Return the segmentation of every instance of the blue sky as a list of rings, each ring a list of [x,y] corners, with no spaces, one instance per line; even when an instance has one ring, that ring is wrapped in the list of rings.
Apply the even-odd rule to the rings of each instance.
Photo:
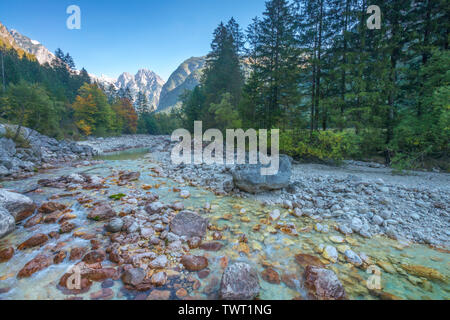
[[[14,29],[27,36],[42,43],[52,52],[59,47],[72,55],[78,68],[84,67],[91,73],[98,75],[104,74],[115,78],[122,72],[126,71],[134,74],[140,67],[153,70],[166,80],[179,64],[189,57],[205,55],[209,50],[213,31],[220,21],[227,21],[232,15],[245,30],[254,16],[261,15],[264,10],[264,0],[100,0],[1,0],[0,5],[0,21],[9,29]],[[66,28],[67,13],[66,8],[70,5],[78,5],[81,9],[81,30],[70,30]]]

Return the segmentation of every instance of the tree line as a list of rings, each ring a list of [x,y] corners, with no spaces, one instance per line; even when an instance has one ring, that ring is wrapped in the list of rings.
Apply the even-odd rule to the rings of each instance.
[[[33,56],[23,54],[14,49],[4,45],[0,47],[2,55],[2,76],[5,85],[0,93],[0,121],[17,124],[17,132],[12,138],[17,139],[21,127],[26,126],[46,135],[60,139],[66,138],[73,139],[80,139],[89,135],[102,136],[137,133],[138,115],[132,103],[132,99],[125,92],[121,92],[113,97],[109,97],[97,84],[92,84],[88,72],[83,68],[80,72],[75,71],[75,63],[69,53],[64,53],[61,49],[57,49],[55,53],[56,58],[50,64],[40,65]]]
[[[297,158],[334,159],[352,158],[363,159],[383,159],[387,162],[404,168],[423,166],[432,161],[433,165],[448,162],[450,134],[450,57],[448,48],[450,4],[444,0],[384,0],[376,1],[382,12],[381,30],[370,30],[366,24],[368,18],[367,9],[372,3],[366,0],[269,0],[261,17],[255,17],[244,33],[233,18],[227,24],[221,23],[214,32],[211,47],[201,84],[184,96],[182,110],[177,119],[183,121],[185,127],[191,129],[195,120],[202,120],[207,128],[280,128],[281,150]]]

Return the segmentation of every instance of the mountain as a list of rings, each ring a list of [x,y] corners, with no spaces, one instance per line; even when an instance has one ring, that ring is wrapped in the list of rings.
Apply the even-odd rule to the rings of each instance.
[[[158,105],[161,92],[165,82],[159,75],[150,70],[144,69],[140,69],[135,76],[127,72],[122,73],[116,80],[103,75],[99,77],[90,74],[92,81],[100,84],[104,89],[108,89],[112,84],[117,91],[121,90],[129,89],[134,101],[136,101],[139,92],[143,92],[147,99],[149,106],[154,110]]]
[[[20,46],[15,40],[14,38],[5,26],[0,22],[0,47],[4,47],[7,49],[13,49],[18,53],[19,57],[26,55],[29,60],[33,60],[36,61],[36,57],[33,56],[33,55],[22,48]]]
[[[180,105],[180,99],[185,90],[192,90],[199,84],[203,69],[206,61],[206,57],[191,57],[191,58],[183,62],[171,75],[166,83],[162,88],[158,107],[158,111],[163,111]]]
[[[51,64],[56,58],[54,54],[47,49],[47,48],[37,41],[29,38],[21,34],[15,30],[11,30],[10,33],[14,40],[18,45],[21,48],[30,54],[34,55],[40,64],[44,64],[47,63]]]

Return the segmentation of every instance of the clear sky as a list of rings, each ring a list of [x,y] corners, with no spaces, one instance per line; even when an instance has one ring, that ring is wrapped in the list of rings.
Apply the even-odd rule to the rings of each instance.
[[[65,52],[69,52],[74,59],[78,69],[84,67],[91,73],[98,75],[104,74],[111,77],[116,77],[123,72],[136,73],[139,68],[151,69],[166,80],[182,61],[193,56],[204,56],[209,50],[213,31],[220,21],[226,21],[233,16],[244,30],[256,15],[260,16],[264,10],[264,0],[114,0],[0,0],[0,21],[9,29],[15,29],[24,35],[40,42],[53,52],[59,47]],[[70,5],[78,5],[81,10],[81,30],[69,30],[66,26],[67,15],[66,8]]]

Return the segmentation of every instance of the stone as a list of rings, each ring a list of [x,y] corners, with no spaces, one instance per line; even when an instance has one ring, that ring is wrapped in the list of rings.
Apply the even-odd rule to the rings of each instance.
[[[20,250],[24,250],[38,246],[39,246],[45,243],[49,240],[49,237],[47,235],[43,234],[36,234],[18,246],[19,251]]]
[[[55,264],[59,264],[63,262],[66,258],[67,257],[67,253],[64,251],[60,251],[56,253],[53,258],[53,263]]]
[[[6,236],[11,233],[15,230],[15,220],[13,216],[4,208],[0,206],[0,239]]]
[[[77,226],[73,223],[67,221],[62,224],[61,223],[60,231],[58,231],[62,234],[68,233],[75,229]]]
[[[345,290],[342,284],[339,280],[335,273],[331,270],[326,269],[313,266],[308,266],[305,270],[303,278],[304,278],[304,284],[308,291],[308,295],[311,299],[318,300],[342,300],[346,299],[346,295]]]
[[[40,206],[38,210],[39,212],[44,214],[48,214],[52,213],[56,211],[63,211],[68,207],[65,205],[60,203],[54,202],[45,202]]]
[[[93,264],[101,262],[105,260],[106,258],[106,253],[102,250],[94,250],[89,252],[83,257],[82,261],[86,263],[87,264]]]
[[[280,284],[280,277],[278,273],[273,269],[271,268],[266,268],[261,274],[262,278],[267,282],[274,284]]]
[[[133,268],[124,272],[122,276],[122,280],[125,284],[129,285],[136,286],[142,283],[144,280],[146,276],[146,272],[141,268]]]
[[[297,263],[301,266],[305,268],[310,265],[320,267],[324,266],[322,262],[318,257],[307,254],[297,254],[295,257]]]
[[[346,260],[356,266],[361,266],[363,262],[361,258],[354,252],[351,250],[349,249],[344,252],[344,253]]]
[[[156,214],[160,214],[164,206],[161,202],[153,202],[145,207],[145,211],[150,215]]]
[[[376,215],[372,218],[372,222],[376,225],[380,226],[384,223],[384,219],[379,216],[380,215]]]
[[[127,173],[120,175],[119,180],[122,182],[128,182],[135,181],[139,180],[140,176],[140,172],[129,172],[131,173]]]
[[[331,246],[326,246],[324,249],[323,253],[323,257],[328,260],[332,262],[337,262],[338,258],[338,253],[335,247]]]
[[[363,226],[363,224],[362,220],[356,217],[352,219],[350,228],[355,232],[357,232],[361,230]]]
[[[83,257],[87,250],[87,248],[83,247],[76,247],[71,249],[69,259],[71,261],[75,261],[79,260]]]
[[[171,232],[179,236],[192,237],[199,237],[201,238],[205,236],[208,223],[208,220],[195,213],[191,211],[182,211],[174,217],[170,223],[170,228]]]
[[[34,213],[36,207],[32,199],[26,196],[20,194],[7,191],[3,189],[0,189],[0,206],[7,210],[11,216],[13,216],[16,222],[20,221],[28,217]]]
[[[112,218],[105,226],[106,231],[113,233],[116,233],[121,231],[124,224],[124,221],[120,218]]]
[[[89,214],[88,215],[88,219],[99,221],[106,220],[111,218],[115,218],[116,214],[115,212],[109,204],[105,203],[104,204],[100,204],[93,208]]]
[[[269,218],[273,221],[275,221],[279,219],[281,214],[280,211],[281,210],[276,209],[272,211],[269,216],[271,217]]]
[[[285,155],[279,155],[279,169],[277,174],[273,175],[261,175],[261,168],[264,167],[260,164],[252,165],[248,164],[236,166],[231,172],[232,173],[234,185],[241,190],[250,193],[259,193],[264,191],[279,190],[289,186],[290,182],[292,167],[289,157]]]
[[[167,280],[167,276],[166,272],[159,272],[154,274],[153,274],[150,281],[153,285],[158,286],[164,286]]]
[[[218,242],[205,242],[200,245],[200,249],[207,251],[218,251],[222,249],[224,245],[222,243]]]
[[[185,268],[189,271],[199,271],[204,269],[208,267],[208,261],[205,257],[201,256],[188,255],[184,255],[181,259],[181,262]]]
[[[202,242],[201,238],[199,237],[193,237],[188,239],[188,245],[190,249],[194,249],[199,248]]]
[[[115,295],[113,290],[109,288],[102,288],[102,289],[96,292],[94,292],[90,294],[90,298],[93,300],[109,300],[115,297],[113,296]]]
[[[149,263],[149,267],[153,269],[162,269],[166,267],[168,263],[168,260],[166,256],[165,255],[161,255],[157,257],[154,260]]]
[[[33,259],[26,264],[19,272],[17,276],[17,278],[27,278],[34,274],[35,273],[40,271],[48,267],[53,264],[53,259],[50,257],[46,255],[39,255]]]
[[[147,298],[147,300],[169,300],[170,298],[171,292],[167,290],[153,290],[149,295]]]
[[[180,193],[180,197],[184,199],[186,199],[190,197],[191,196],[190,192],[186,190],[182,190]]]
[[[13,256],[15,251],[14,252],[14,248],[10,247],[6,248],[0,249],[0,263],[6,262],[10,260]]]
[[[228,266],[224,272],[221,280],[219,293],[219,297],[224,300],[252,300],[259,295],[260,287],[257,271],[247,263],[240,262],[236,262],[228,265]]]

